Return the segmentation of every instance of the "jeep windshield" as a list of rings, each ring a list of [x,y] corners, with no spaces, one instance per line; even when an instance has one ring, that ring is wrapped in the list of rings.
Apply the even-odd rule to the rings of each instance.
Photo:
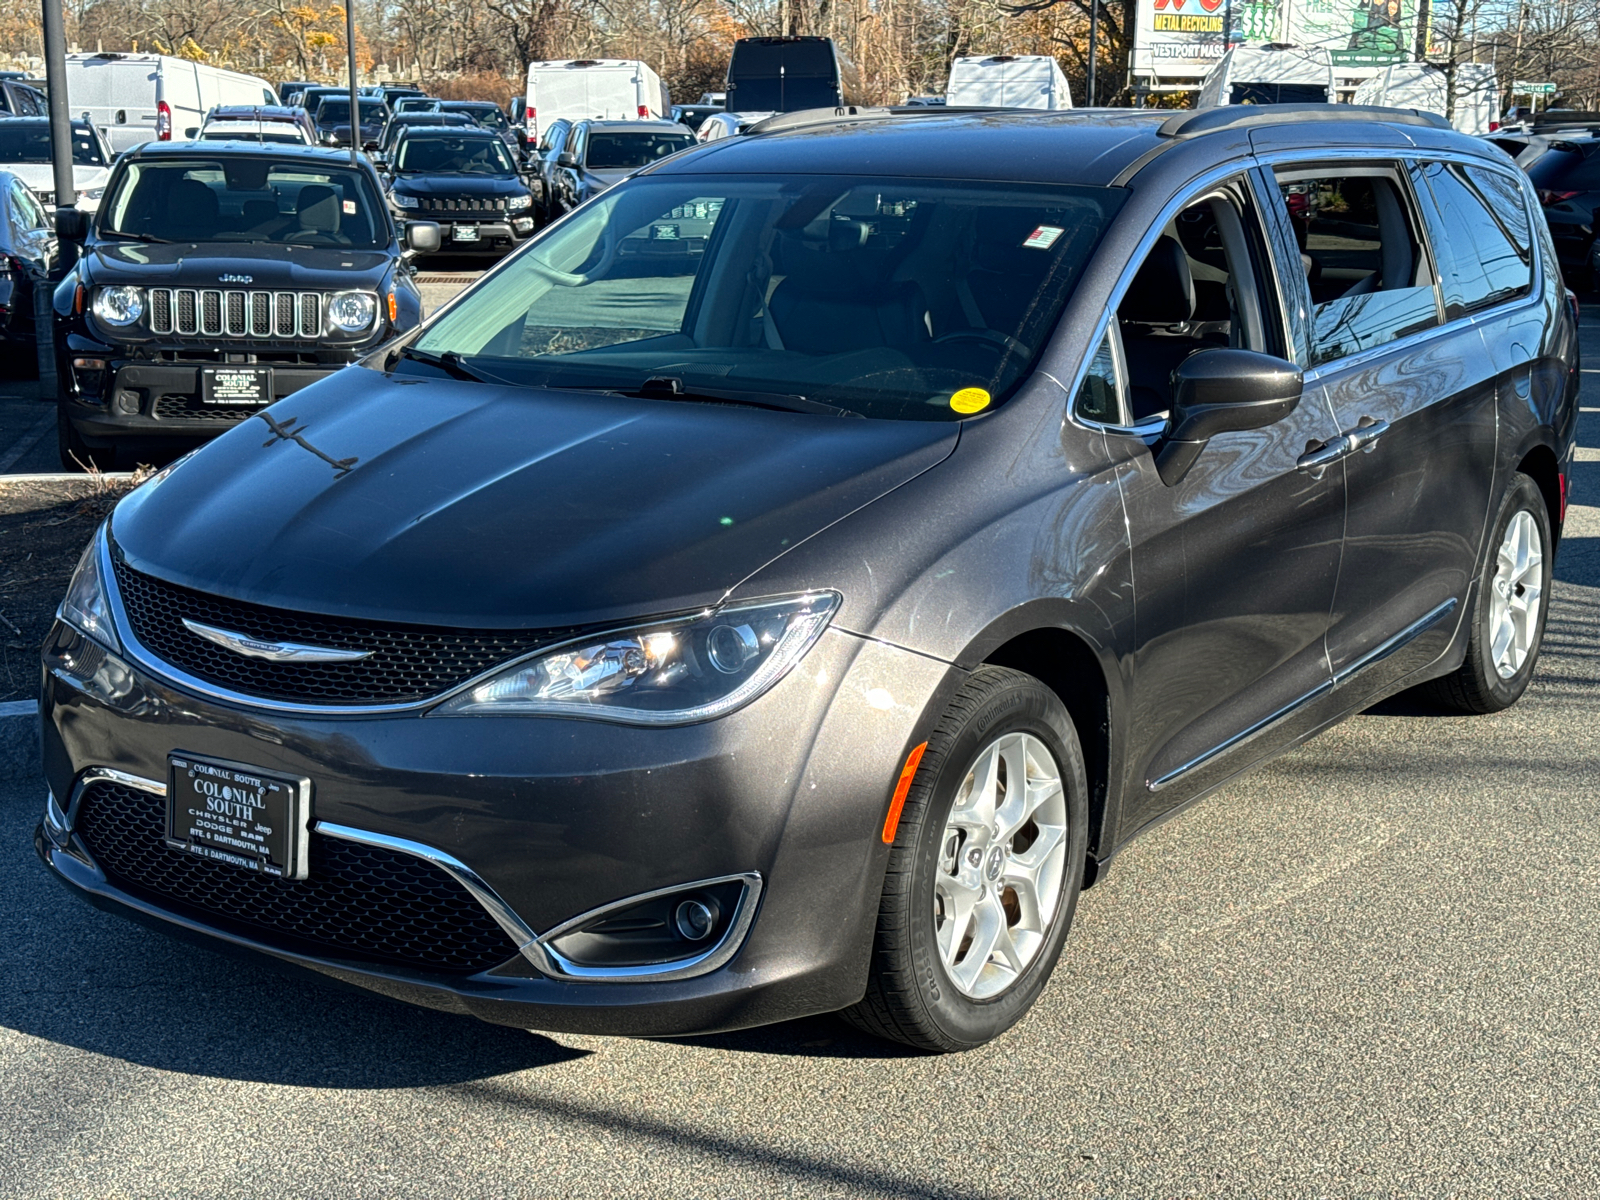
[[[372,250],[388,245],[390,233],[382,202],[363,173],[314,161],[275,161],[257,156],[159,158],[127,163],[102,205],[99,232],[104,237],[159,242],[243,242],[309,245]]]
[[[1004,402],[1040,353],[1124,192],[1119,189],[872,177],[667,176],[628,180],[560,221],[453,304],[414,343],[415,358],[392,359],[396,372],[470,377],[525,386],[634,392],[686,399],[723,397],[793,406],[796,399],[870,417],[950,421]]]
[[[470,137],[432,132],[425,129],[411,131],[401,142],[395,170],[402,174],[456,174],[502,176],[514,176],[516,169],[503,141],[497,137],[474,136]]]

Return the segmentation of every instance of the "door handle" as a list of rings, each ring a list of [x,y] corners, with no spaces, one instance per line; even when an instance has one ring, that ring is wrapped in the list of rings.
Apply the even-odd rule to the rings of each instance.
[[[1317,446],[1313,443],[1297,460],[1297,468],[1310,474],[1319,480],[1327,467],[1352,453],[1355,448],[1349,435],[1341,435]]]
[[[1364,416],[1354,429],[1346,432],[1344,436],[1350,440],[1352,453],[1358,450],[1370,453],[1378,441],[1390,428],[1390,422]]]

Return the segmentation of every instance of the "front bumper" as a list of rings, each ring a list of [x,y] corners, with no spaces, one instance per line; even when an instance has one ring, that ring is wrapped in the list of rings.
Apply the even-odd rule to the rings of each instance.
[[[658,888],[735,875],[758,876],[763,885],[750,922],[716,968],[685,978],[611,980],[566,978],[526,952],[469,977],[394,966],[284,943],[271,932],[216,927],[194,910],[108,877],[58,804],[35,838],[41,858],[59,880],[95,904],[175,933],[238,947],[401,999],[523,1028],[641,1036],[684,1034],[752,1026],[846,1007],[862,995],[887,850],[877,835],[900,762],[955,672],[941,663],[831,630],[792,674],[754,704],[720,721],[671,729],[640,729],[585,721],[520,717],[314,716],[247,710],[175,687],[149,667],[108,656],[91,679],[78,679],[48,657],[43,698],[43,758],[53,796],[70,797],[87,772],[104,764],[158,787],[174,749],[312,778],[312,821],[424,848],[462,865],[530,934],[547,933],[581,913]],[[71,650],[77,634],[59,625],[49,644]]]
[[[395,208],[396,221],[425,220],[438,223],[441,231],[441,247],[438,253],[451,256],[474,255],[504,255],[532,236],[536,223],[531,210],[515,216],[495,214],[492,220],[474,220],[431,211],[408,210]],[[476,232],[476,238],[468,238],[457,230],[471,230]]]

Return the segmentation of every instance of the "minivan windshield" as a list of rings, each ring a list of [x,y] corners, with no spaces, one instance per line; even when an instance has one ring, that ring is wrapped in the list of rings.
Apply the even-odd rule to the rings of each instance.
[[[778,408],[820,404],[868,417],[950,421],[1003,402],[1027,376],[1125,192],[1108,188],[851,176],[648,176],[625,181],[555,225],[445,310],[395,365],[397,372],[462,374],[513,385],[619,390],[760,403],[764,395]]]
[[[51,141],[49,123],[43,120],[12,119],[0,121],[0,163],[27,163],[34,164],[51,162]],[[72,131],[72,158],[75,165],[98,166],[108,165],[101,153],[99,145],[89,129],[74,127]]]
[[[686,132],[592,132],[588,140],[585,165],[591,170],[634,170],[696,144],[693,136]]]
[[[465,137],[422,129],[410,132],[400,143],[396,169],[400,173],[455,174],[507,176],[515,174],[515,166],[502,140],[483,136]]]
[[[276,161],[256,155],[230,155],[226,157],[160,158],[132,162],[112,181],[111,190],[101,206],[99,231],[103,236],[155,242],[253,242],[377,249],[388,244],[389,233],[382,203],[364,173],[312,161]]]
[[[330,98],[322,101],[317,111],[316,120],[318,124],[331,124],[348,123],[350,110],[349,100],[345,98]],[[380,100],[363,100],[359,102],[360,119],[363,124],[381,124],[388,116],[387,106]]]

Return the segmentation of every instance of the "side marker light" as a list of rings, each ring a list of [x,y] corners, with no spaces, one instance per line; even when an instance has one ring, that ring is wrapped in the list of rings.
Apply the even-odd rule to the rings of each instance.
[[[901,813],[912,782],[927,746],[925,742],[915,747],[911,752],[901,773],[893,794],[882,831],[882,842],[887,845],[894,842]]]

